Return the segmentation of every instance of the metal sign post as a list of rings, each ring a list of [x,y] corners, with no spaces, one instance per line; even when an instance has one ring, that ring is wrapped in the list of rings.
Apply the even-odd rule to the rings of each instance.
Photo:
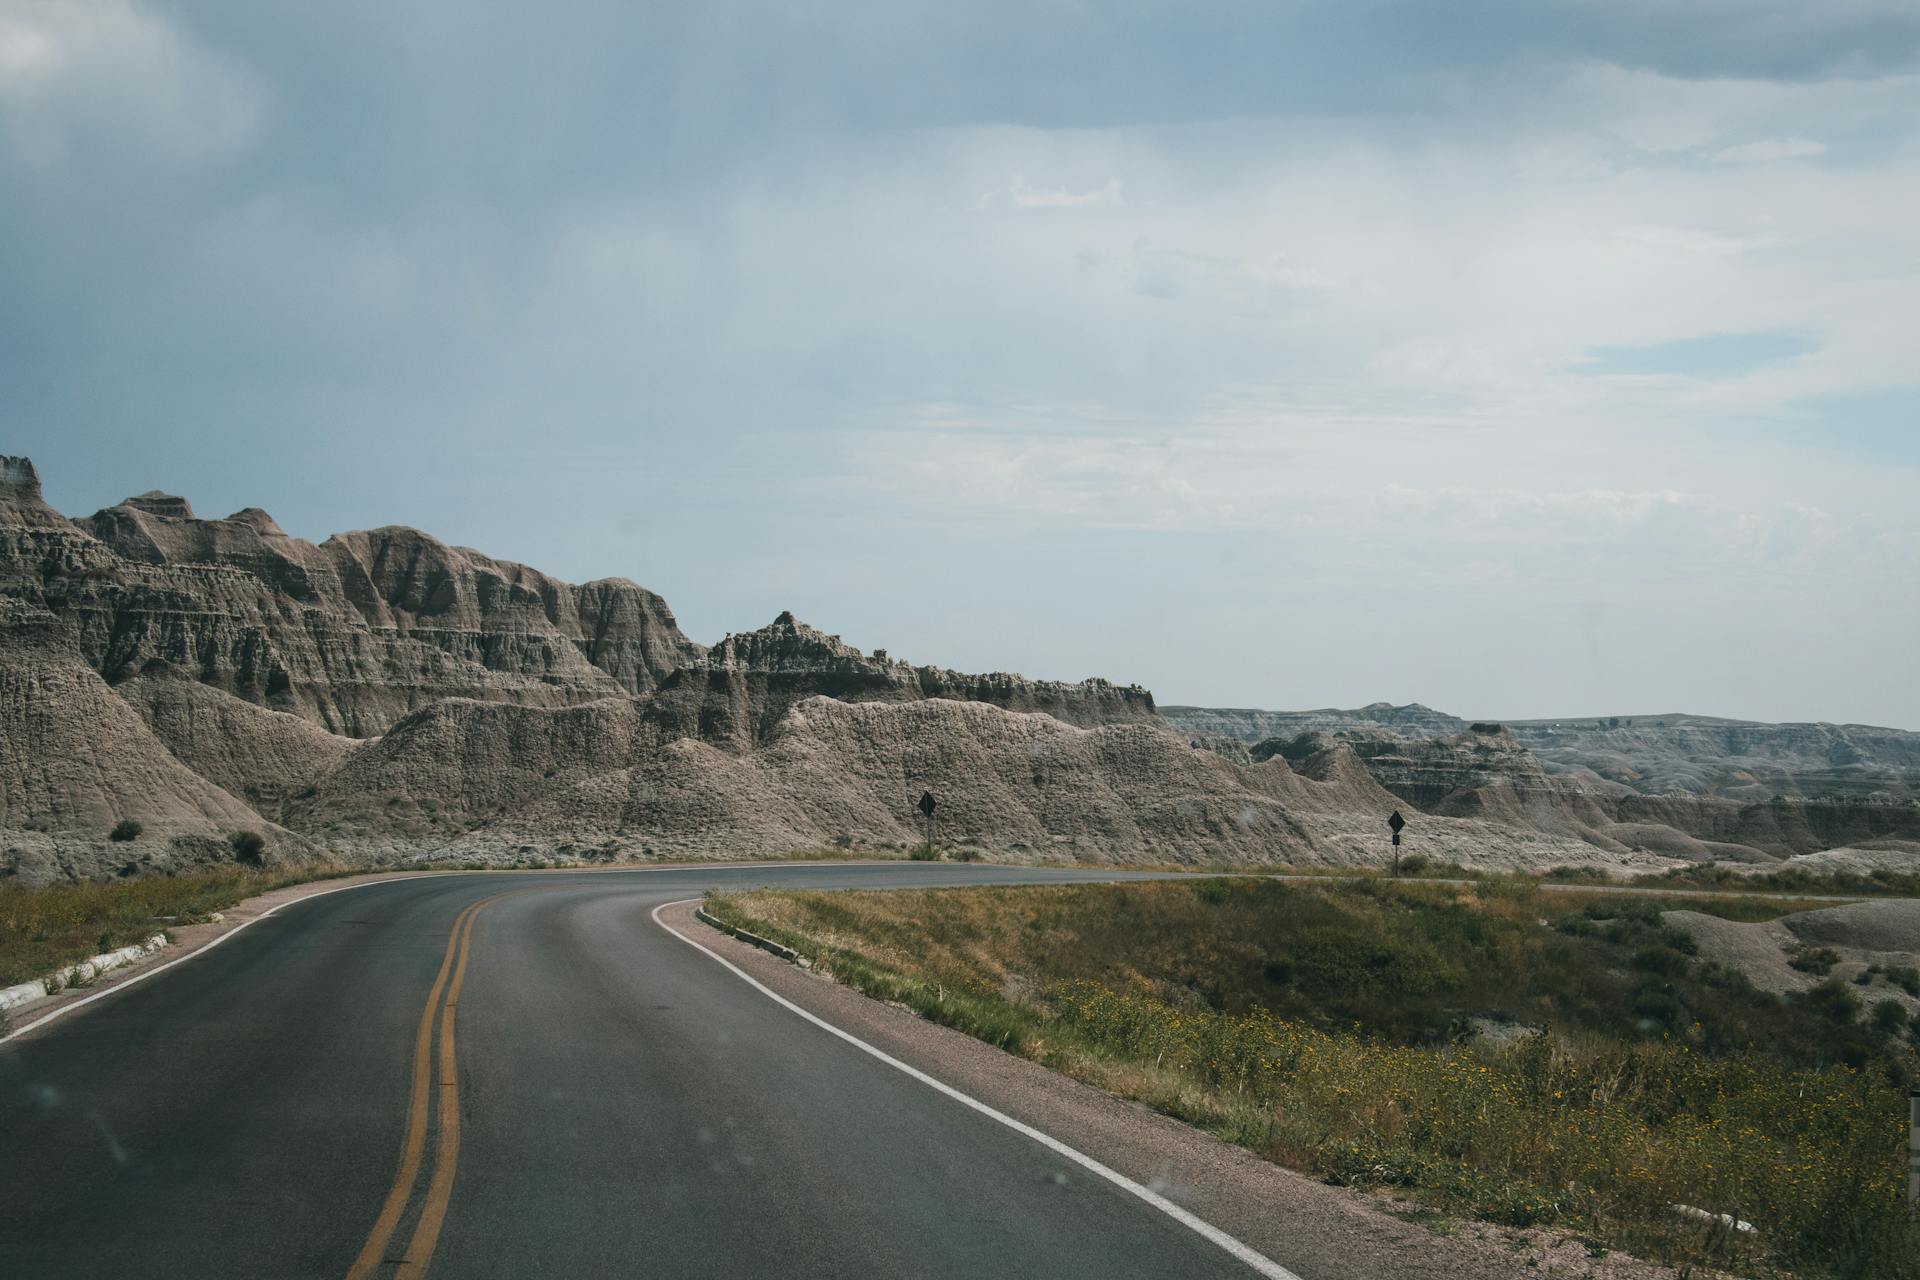
[[[1396,809],[1390,816],[1387,822],[1392,834],[1392,844],[1395,850],[1393,860],[1393,874],[1397,877],[1400,872],[1400,859],[1399,848],[1401,844],[1401,833],[1407,822]]]

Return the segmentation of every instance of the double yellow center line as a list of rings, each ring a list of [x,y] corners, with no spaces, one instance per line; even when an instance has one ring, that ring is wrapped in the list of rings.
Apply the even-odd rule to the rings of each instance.
[[[496,894],[464,909],[453,923],[444,957],[417,1028],[408,1121],[399,1167],[377,1220],[347,1275],[347,1280],[368,1280],[384,1262],[398,1262],[394,1280],[419,1280],[431,1259],[450,1203],[460,1146],[460,1120],[455,1042],[455,1016],[467,966],[472,930],[480,910],[504,894]],[[433,1031],[436,1015],[439,1019],[437,1090],[438,1135],[432,1173],[421,1210],[404,1254],[388,1259],[387,1250],[412,1198],[425,1151],[434,1086]]]

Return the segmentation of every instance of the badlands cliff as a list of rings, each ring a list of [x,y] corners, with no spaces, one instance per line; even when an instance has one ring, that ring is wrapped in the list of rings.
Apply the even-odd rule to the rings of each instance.
[[[929,787],[941,794],[944,837],[1007,856],[1112,860],[1325,859],[1360,857],[1387,795],[1358,773],[1337,784],[1309,784],[1282,766],[1236,765],[1192,749],[1162,723],[1146,689],[1099,680],[1065,683],[962,673],[864,653],[790,616],[708,648],[685,637],[661,597],[622,579],[576,585],[399,527],[336,535],[318,545],[290,536],[259,508],[204,520],[185,499],[151,491],[76,520],[48,507],[30,461],[4,458],[0,476],[0,873],[33,878],[165,870],[226,855],[234,831],[262,831],[274,858],[502,858],[559,853],[598,857],[741,856],[816,847],[895,848],[915,838],[913,802]],[[1433,833],[1459,855],[1526,861],[1541,855],[1535,837],[1458,822]],[[108,838],[120,822],[140,824],[135,839]]]
[[[1676,715],[1506,724],[1463,721],[1415,704],[1400,708],[1381,703],[1350,711],[1275,712],[1169,707],[1163,713],[1196,743],[1232,758],[1299,760],[1334,744],[1353,753],[1377,784],[1428,814],[1468,817],[1579,839],[1601,849],[1699,861],[1766,863],[1842,848],[1897,854],[1892,864],[1920,866],[1920,733],[1852,725],[1752,723]]]
[[[1585,863],[1631,872],[1714,858],[1760,862],[1839,845],[1920,837],[1920,807],[1872,781],[1910,786],[1918,756],[1887,732],[1845,726],[1717,728],[1704,724],[1476,726],[1418,705],[1291,713],[1158,707],[1147,689],[1097,679],[1068,683],[953,671],[863,652],[782,612],[769,626],[704,646],[685,636],[661,597],[623,578],[577,585],[397,526],[304,542],[256,507],[206,520],[183,498],[150,491],[75,520],[50,508],[28,460],[0,456],[0,875],[32,879],[160,872],[231,856],[234,832],[263,833],[270,859],[507,861],[552,856],[595,859],[759,856],[819,848],[897,851],[919,838],[914,801],[936,792],[943,842],[1001,858],[1132,862],[1381,863],[1391,856],[1381,823],[1394,807],[1416,813],[1415,846],[1431,858],[1510,868]]]

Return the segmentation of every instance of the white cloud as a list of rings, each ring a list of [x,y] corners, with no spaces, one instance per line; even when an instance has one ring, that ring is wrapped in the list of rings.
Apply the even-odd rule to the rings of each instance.
[[[1018,209],[1060,209],[1102,206],[1118,206],[1124,203],[1121,184],[1118,179],[1110,177],[1104,184],[1084,191],[1074,191],[1061,187],[1039,189],[1027,187],[1023,180],[1017,177],[1013,181],[1008,193],[1011,204]]]
[[[127,0],[0,0],[0,124],[22,154],[43,162],[76,147],[83,132],[129,137],[161,153],[190,157],[222,154],[247,145],[257,134],[263,110],[263,91],[250,74],[191,41],[165,18]]]
[[[1828,147],[1820,141],[1798,137],[1782,137],[1765,139],[1724,148],[1713,155],[1715,163],[1726,165],[1765,164],[1791,160],[1812,158],[1826,154]]]

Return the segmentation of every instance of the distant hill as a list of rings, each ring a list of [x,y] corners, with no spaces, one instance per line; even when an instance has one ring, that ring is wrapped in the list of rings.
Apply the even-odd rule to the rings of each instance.
[[[166,872],[234,856],[231,835],[257,830],[275,861],[323,856],[373,864],[418,859],[742,857],[825,847],[900,850],[920,837],[915,801],[934,790],[943,840],[1001,858],[1034,861],[1379,865],[1392,857],[1383,818],[1396,807],[1409,813],[1408,845],[1435,859],[1508,869],[1584,863],[1632,873],[1712,858],[1755,861],[1870,842],[1874,858],[1904,858],[1903,839],[1920,838],[1920,805],[1912,801],[1917,736],[1853,726],[1754,726],[1685,716],[1485,726],[1414,704],[1300,712],[1162,707],[1139,685],[964,673],[861,651],[789,614],[708,647],[684,635],[662,597],[625,578],[575,584],[395,525],[304,542],[256,507],[204,520],[183,497],[148,491],[76,520],[47,506],[29,460],[0,456],[0,875],[30,879]]]
[[[1468,722],[1417,703],[1398,706],[1379,701],[1362,708],[1291,711],[1183,706],[1162,706],[1162,715],[1181,732],[1234,738],[1249,743],[1306,732],[1336,732],[1353,729],[1381,729],[1412,736],[1442,736],[1466,731]]]
[[[1899,799],[1920,795],[1920,732],[1852,724],[1754,722],[1679,713],[1494,722],[1465,720],[1416,703],[1403,706],[1377,703],[1361,708],[1282,711],[1164,706],[1160,711],[1171,724],[1190,735],[1227,737],[1251,744],[1306,732],[1349,734],[1380,730],[1415,739],[1456,736],[1476,724],[1497,723],[1555,774],[1588,774],[1648,795],[1699,794],[1750,800],[1854,796]]]
[[[1372,819],[1393,801],[1360,769],[1319,781],[1194,750],[1164,723],[1147,689],[1098,679],[1069,683],[954,671],[860,651],[788,615],[707,648],[685,636],[661,597],[623,578],[578,585],[398,526],[336,535],[317,545],[288,535],[258,507],[203,520],[185,498],[149,491],[75,521],[47,506],[29,460],[0,457],[0,742],[0,874],[33,878],[164,871],[230,855],[228,835],[261,830],[273,857],[420,858],[746,856],[820,847],[899,848],[918,837],[914,804],[926,788],[939,793],[942,837],[1008,858],[1109,861],[1349,861],[1381,858]],[[1429,832],[1438,850],[1508,865],[1590,856],[1573,842],[1457,821]],[[108,839],[123,819],[142,827],[133,840]]]

